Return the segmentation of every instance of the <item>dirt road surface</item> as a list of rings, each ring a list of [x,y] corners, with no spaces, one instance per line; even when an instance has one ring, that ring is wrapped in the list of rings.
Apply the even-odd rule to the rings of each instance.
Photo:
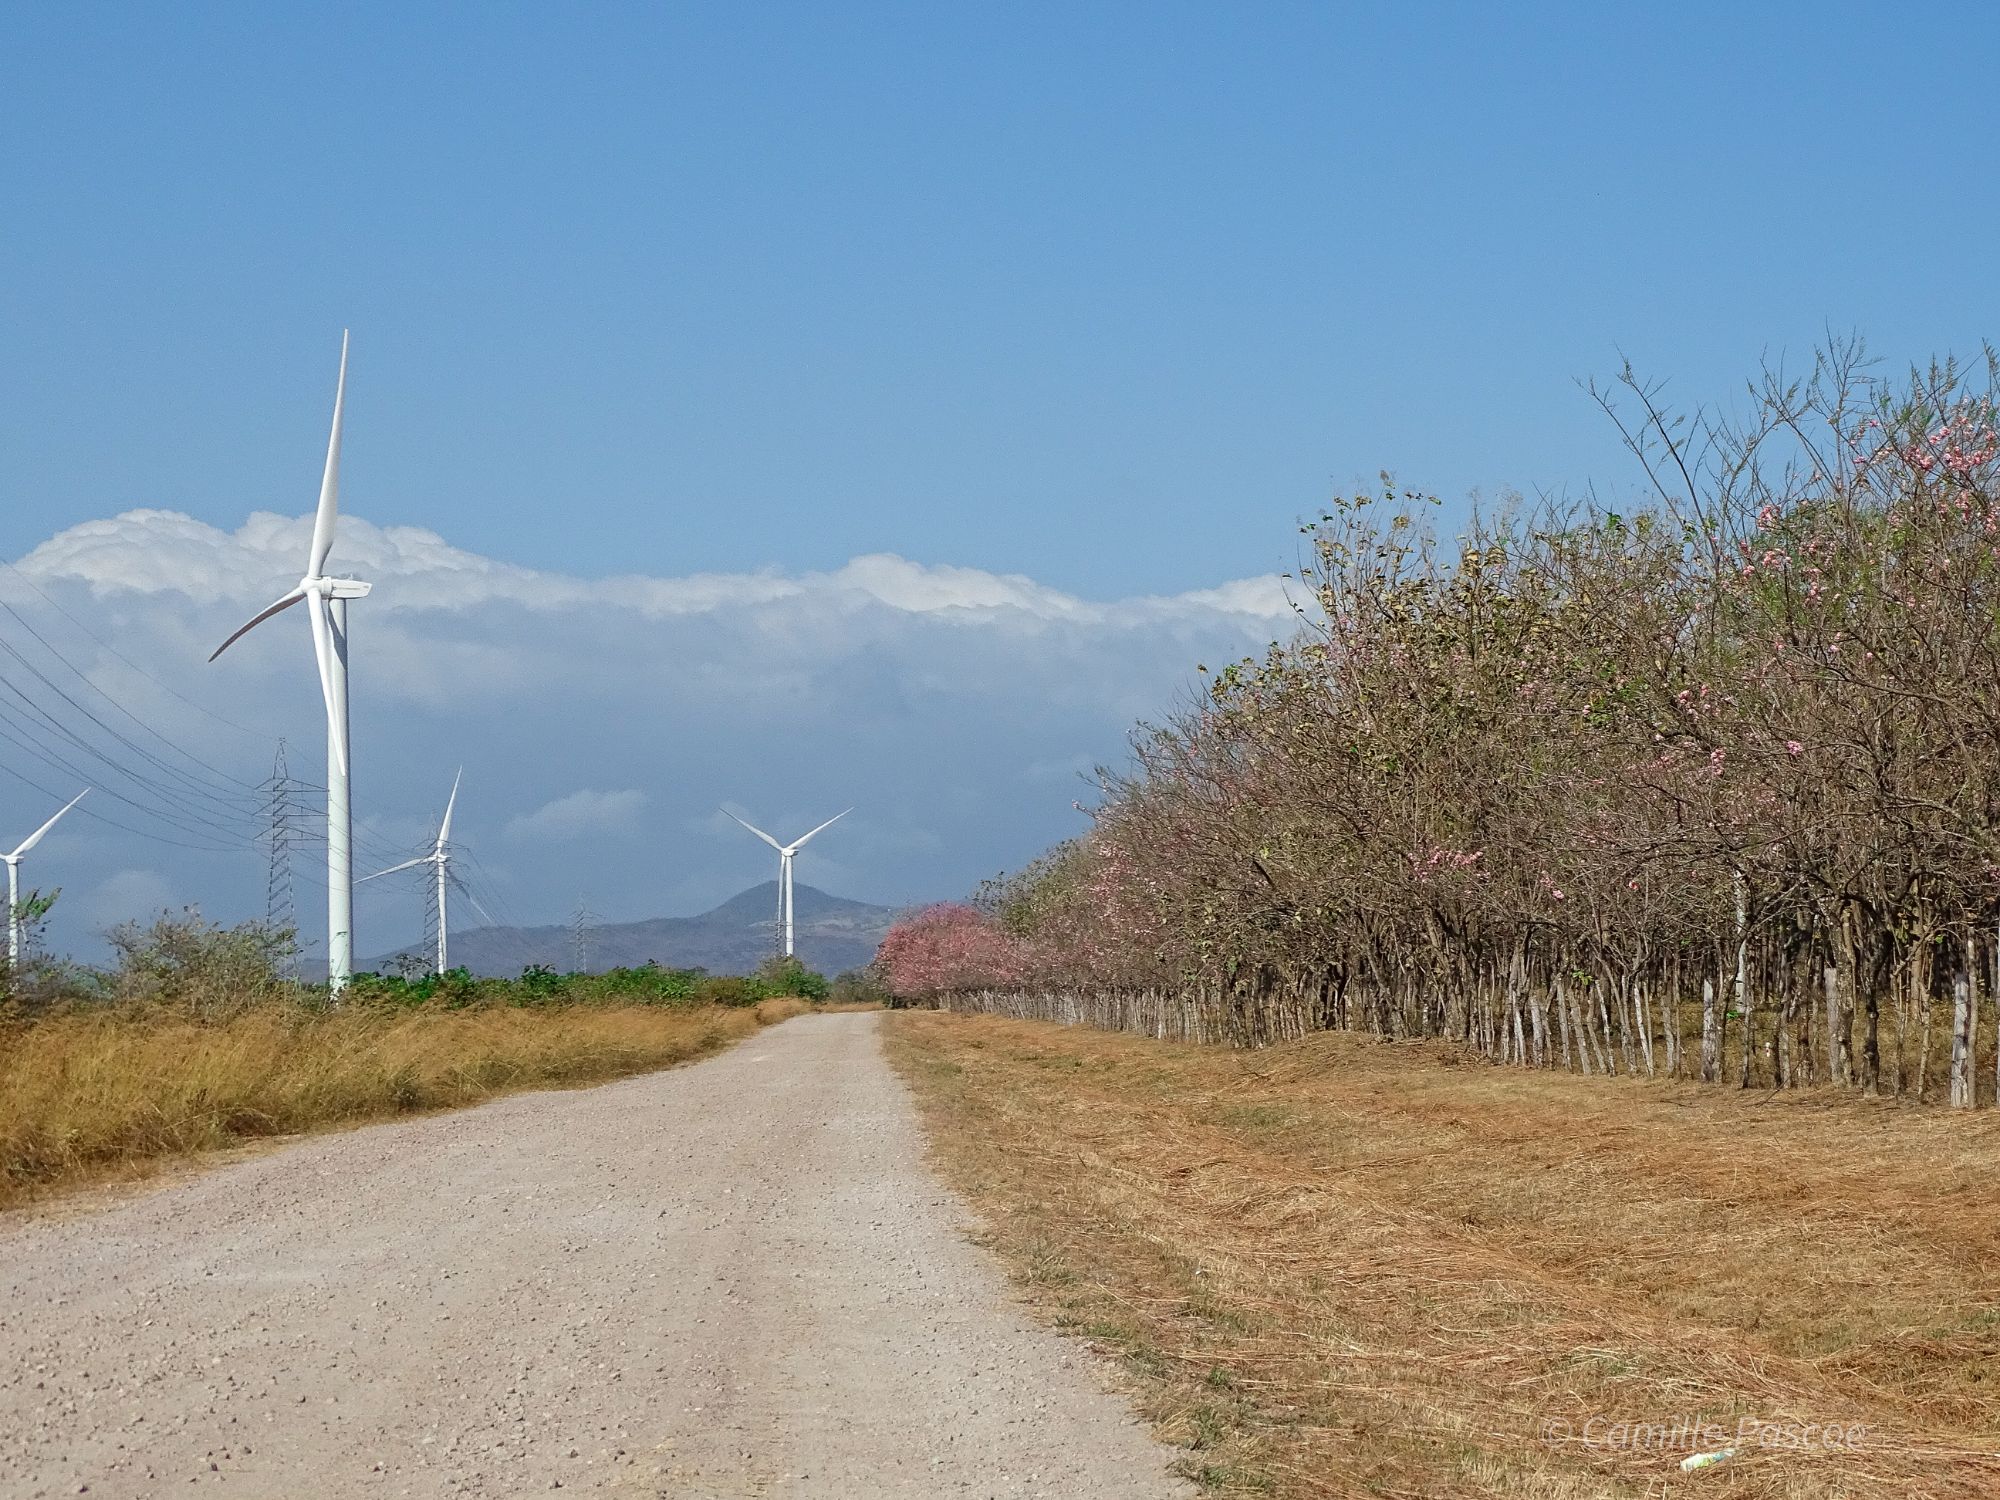
[[[1166,1473],[1172,1458],[1107,1391],[1092,1355],[1028,1321],[983,1253],[963,1239],[964,1212],[925,1168],[910,1103],[880,1054],[875,1013],[794,1019],[702,1064],[583,1091],[518,1096],[476,1109],[316,1138],[72,1216],[0,1219],[0,1495],[311,1497],[541,1495],[557,1489],[695,1500],[757,1496],[1137,1500],[1191,1493]]]

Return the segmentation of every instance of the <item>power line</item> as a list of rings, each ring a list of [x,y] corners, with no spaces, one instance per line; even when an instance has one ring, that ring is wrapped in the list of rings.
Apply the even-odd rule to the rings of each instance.
[[[0,724],[12,726],[18,733],[0,737],[61,773],[107,789],[106,794],[140,814],[203,843],[197,845],[107,817],[93,808],[85,811],[100,823],[175,846],[225,852],[217,844],[243,848],[268,841],[269,783],[249,783],[221,770],[147,723],[94,680],[10,603],[0,599],[0,607],[85,688],[157,742],[204,773],[201,777],[167,760],[112,725],[58,683],[12,643],[0,638],[0,654],[11,658],[66,708],[109,739],[110,749],[67,722],[13,678],[0,673],[0,690],[18,700],[18,707],[0,698]],[[17,577],[87,636],[161,690],[237,730],[249,732],[178,693],[103,640],[9,563]],[[292,801],[323,788],[299,778],[289,778]],[[380,843],[364,833],[357,846],[395,862]],[[92,765],[89,770],[49,746],[50,737]]]
[[[474,848],[466,846],[456,852],[470,862],[472,875],[487,904],[499,913],[500,920],[495,924],[513,927],[523,926],[502,891],[500,883],[483,864]]]
[[[185,833],[200,838],[245,842],[257,799],[256,789],[229,777],[151,729],[97,685],[9,604],[0,601],[0,607],[22,624],[55,660],[114,708],[171,749],[200,765],[215,781],[208,783],[166,760],[111,725],[53,679],[12,642],[0,637],[0,653],[16,662],[63,706],[108,738],[117,749],[108,749],[62,718],[11,675],[0,673],[0,688],[18,702],[18,709],[0,702],[0,718],[37,743],[11,742],[52,766],[97,785],[105,785],[106,775],[85,771],[41,742],[46,734],[97,764],[113,779],[122,779],[170,811],[171,815],[107,787],[108,795]],[[134,768],[120,752],[136,755],[147,769]],[[173,778],[170,784],[155,773]]]
[[[108,816],[87,806],[79,806],[79,814],[105,826],[170,846],[208,853],[238,853],[244,848],[244,844],[224,845],[188,842]],[[0,739],[17,746],[65,773],[77,785],[91,785],[90,780],[75,769],[21,741],[4,729],[0,729]],[[0,769],[32,789],[59,804],[74,793],[58,793],[7,762],[0,760]],[[146,808],[107,788],[108,794],[146,814]]]
[[[458,873],[454,870],[447,873],[447,878],[452,887],[462,895],[489,927],[503,926],[480,901],[472,889]]]
[[[252,844],[248,817],[233,826],[176,806],[176,817],[128,796],[113,783],[120,778],[146,786],[145,781],[52,719],[33,702],[22,697],[28,708],[48,721],[57,738],[68,742],[83,754],[99,761],[110,777],[88,771],[50,749],[20,736],[38,732],[4,703],[0,701],[0,725],[11,725],[19,734],[0,727],[0,738],[84,785],[100,786],[108,797],[193,838],[213,841],[219,837],[227,841],[220,849],[213,844],[190,845],[143,828],[116,823],[95,809],[82,810],[90,817],[151,838],[219,852]],[[0,687],[22,696],[6,678],[0,676]]]
[[[9,641],[0,637],[0,654],[24,668],[29,685],[0,672],[0,739],[63,775],[97,787],[141,818],[140,826],[105,815],[100,804],[80,810],[103,825],[173,846],[217,852],[270,845],[271,782],[251,783],[218,768],[152,726],[95,681],[11,603],[0,598],[0,608],[93,696],[202,774],[171,762],[106,721]],[[17,568],[0,560],[16,578],[83,634],[158,689],[240,733],[252,732],[188,699],[107,642]],[[302,778],[286,777],[290,848],[324,840],[308,833],[303,804],[305,794],[326,790]],[[356,850],[389,865],[404,857],[365,829],[357,829]],[[54,695],[55,707],[37,700],[35,685]],[[78,717],[80,725],[63,722],[64,710]],[[173,833],[142,826],[152,819]],[[324,892],[324,879],[306,878]]]
[[[0,558],[0,565],[42,599],[97,645],[146,680],[180,702],[227,728],[258,739],[264,738],[262,733],[242,726],[187,697],[131,659],[98,635],[12,563]]]
[[[12,602],[0,597],[0,626],[11,620],[52,663],[45,668],[20,645],[0,633],[0,692],[0,740],[60,779],[100,789],[101,795],[78,810],[101,826],[171,847],[215,854],[260,851],[266,864],[266,918],[273,926],[297,928],[300,889],[327,892],[324,871],[295,854],[325,845],[307,802],[326,788],[290,773],[282,740],[270,776],[254,783],[220,768],[148,722],[97,681]],[[0,566],[96,646],[160,692],[239,734],[262,736],[184,695],[106,640],[13,564],[0,559]],[[452,884],[492,926],[519,926],[498,883],[467,848],[468,868],[452,872]],[[355,850],[385,866],[400,863],[409,853],[363,827],[355,829]],[[596,919],[582,904],[571,935],[581,966],[587,965]],[[44,797],[67,798],[11,761],[0,768]],[[436,906],[435,888],[427,887],[430,907]],[[437,915],[426,913],[433,938]]]
[[[215,784],[207,785],[182,768],[172,765],[112,727],[53,680],[12,643],[0,637],[0,651],[4,651],[77,713],[164,773],[182,780],[191,792],[222,802],[240,804],[253,796],[256,788],[210,765],[152,728],[96,683],[47,640],[11,605],[0,599],[0,608],[13,617],[42,647],[85,686],[140,729],[204,770]],[[227,789],[218,793],[217,784]]]

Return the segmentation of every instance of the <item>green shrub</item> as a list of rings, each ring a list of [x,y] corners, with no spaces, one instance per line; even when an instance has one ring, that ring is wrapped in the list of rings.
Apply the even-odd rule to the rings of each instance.
[[[808,968],[795,956],[778,956],[764,962],[750,978],[751,985],[758,991],[757,998],[798,998],[822,1002],[828,997],[831,987],[824,976]]]
[[[578,975],[558,974],[551,966],[537,964],[524,967],[519,982],[522,1003],[553,998],[566,992]]]
[[[615,968],[592,977],[593,989],[606,998],[614,997],[625,1002],[638,1001],[642,1003],[687,1003],[694,997],[698,983],[705,976],[701,970],[664,968],[654,960],[637,967]]]
[[[282,969],[295,952],[294,932],[251,921],[227,928],[203,920],[197,908],[187,907],[178,915],[164,911],[149,925],[125,922],[107,933],[116,961],[108,977],[112,997],[120,1001],[166,1003],[209,1018],[230,1015],[255,1004],[296,996],[299,987],[285,977]]]
[[[119,1002],[157,1003],[213,1020],[273,1001],[323,1008],[329,1001],[324,984],[306,985],[285,976],[295,949],[293,934],[250,923],[227,929],[206,922],[191,908],[179,915],[164,914],[147,926],[131,922],[109,934],[118,958],[114,967],[102,970],[37,958],[31,990],[29,965],[11,985],[0,963],[0,1010],[10,1014]],[[394,973],[357,972],[340,998],[339,1005],[397,1010],[640,1004],[679,1009],[711,1004],[745,1008],[771,998],[825,999],[832,989],[826,979],[794,960],[770,960],[751,976],[716,976],[698,968],[666,968],[656,961],[594,973],[560,972],[548,965],[529,965],[514,979],[481,977],[461,966],[440,975],[423,969],[420,961],[399,962]]]
[[[695,998],[700,1003],[727,1006],[749,1006],[768,996],[759,992],[752,980],[739,976],[705,976],[695,987]]]

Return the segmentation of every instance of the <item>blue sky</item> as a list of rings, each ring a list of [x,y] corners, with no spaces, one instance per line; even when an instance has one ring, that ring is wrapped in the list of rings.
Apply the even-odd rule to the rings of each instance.
[[[421,527],[464,555],[549,575],[830,579],[872,554],[1024,578],[1080,602],[1180,596],[1288,567],[1298,518],[1383,469],[1442,495],[1630,486],[1635,476],[1577,382],[1630,358],[1686,400],[1729,400],[1763,357],[1803,356],[1828,329],[1860,331],[1891,360],[1976,347],[1994,329],[1988,79],[2000,31],[1990,7],[1933,6],[1918,23],[1864,6],[1335,5],[45,6],[0,9],[0,555],[18,560],[72,528],[143,508],[176,512],[229,538],[257,511],[297,517],[312,503],[339,328],[356,330],[344,495],[351,514],[379,527]],[[786,737],[811,739],[933,853],[882,852],[837,873],[886,898],[953,890],[1066,830],[1068,789],[1011,789],[947,816],[859,729],[860,701],[777,717],[716,764],[752,788],[684,787],[675,828],[724,795],[819,816]],[[1145,672],[1094,636],[1040,667],[1116,676],[1122,691],[1031,731],[1013,692],[1047,703],[1045,682],[997,681],[975,722],[1007,766],[1113,756],[1132,703],[1168,705],[1197,653],[1233,648],[1266,627],[1226,611],[1148,638]],[[492,765],[496,826],[578,790],[636,790],[644,771],[611,700],[573,709],[576,736]],[[454,723],[444,698],[392,724],[358,698],[356,735],[377,741],[375,805],[414,820]],[[248,679],[207,676],[134,604],[151,671],[256,728],[310,735],[310,698],[244,702]],[[136,577],[126,558],[113,573],[194,631],[234,609],[234,593]],[[909,709],[920,663],[874,643],[832,668]],[[578,869],[520,878],[522,915],[542,915],[599,857],[578,851]],[[632,906],[690,901],[736,876],[648,887],[635,856]],[[104,878],[143,867],[177,893],[187,881],[160,860],[106,851]],[[911,762],[950,750],[912,708]],[[269,750],[223,739],[211,754],[234,770]],[[0,787],[0,817],[28,817],[35,795]],[[85,570],[42,580],[82,592],[114,586]],[[712,649],[783,640],[752,622]],[[678,767],[650,766],[662,817]],[[210,873],[223,910],[253,895]],[[207,755],[199,716],[172,732]]]

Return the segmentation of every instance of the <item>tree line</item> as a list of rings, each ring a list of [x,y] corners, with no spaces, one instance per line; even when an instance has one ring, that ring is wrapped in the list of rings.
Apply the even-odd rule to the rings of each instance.
[[[1447,540],[1434,501],[1394,489],[1338,502],[1306,528],[1296,638],[1210,672],[1188,708],[1135,734],[1130,765],[1102,772],[1090,830],[963,905],[930,909],[899,924],[881,953],[886,982],[903,997],[1255,1045],[1327,1028],[1456,1040],[1511,1065],[1788,1086],[1829,1083],[1971,1104],[1995,1098],[2000,962],[2000,446],[1994,363],[1940,362],[1890,381],[1850,342],[1828,347],[1799,379],[1767,371],[1736,417],[1673,413],[1630,371],[1592,392],[1623,434],[1647,484],[1629,501],[1598,496],[1477,512]]]

